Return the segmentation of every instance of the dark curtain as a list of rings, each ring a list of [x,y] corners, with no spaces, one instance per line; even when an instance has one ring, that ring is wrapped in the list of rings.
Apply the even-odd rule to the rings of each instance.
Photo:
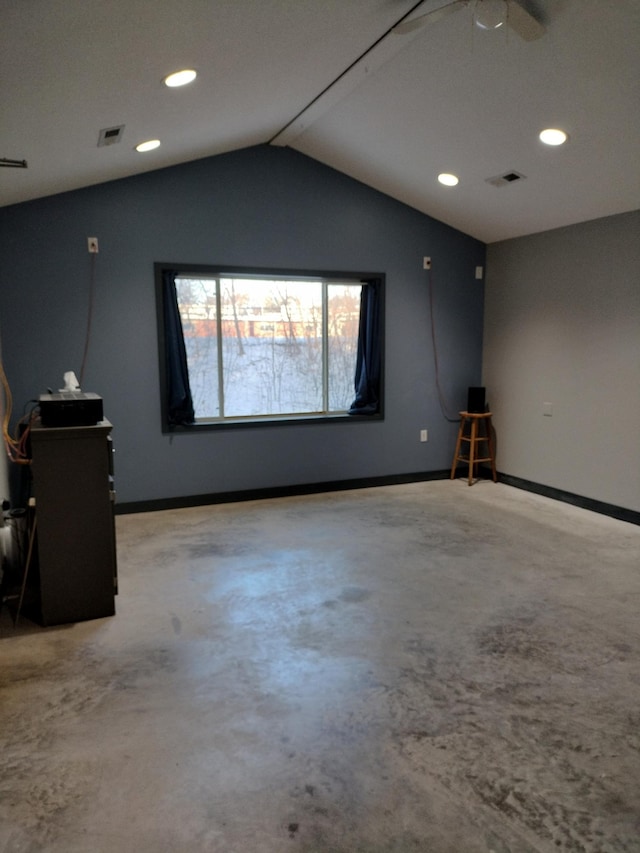
[[[170,426],[192,424],[194,420],[194,409],[190,387],[185,344],[182,323],[179,311],[175,283],[176,272],[165,270],[163,274],[163,303],[164,325],[165,367],[167,418]]]
[[[361,295],[358,347],[355,377],[355,398],[349,411],[349,415],[371,415],[379,413],[380,407],[381,353],[382,346],[380,329],[381,321],[382,281],[372,280],[364,283]]]

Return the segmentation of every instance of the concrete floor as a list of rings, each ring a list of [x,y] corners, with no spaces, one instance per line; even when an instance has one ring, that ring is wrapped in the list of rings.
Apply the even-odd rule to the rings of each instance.
[[[0,621],[0,852],[5,853],[169,853],[173,851],[228,853],[519,853],[640,851],[640,528],[492,482],[438,482],[118,517],[120,588],[116,617],[45,630],[23,620],[15,630],[5,610]]]

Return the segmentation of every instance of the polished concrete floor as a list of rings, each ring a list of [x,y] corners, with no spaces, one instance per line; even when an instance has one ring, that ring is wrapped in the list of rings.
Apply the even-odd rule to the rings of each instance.
[[[492,482],[437,482],[118,517],[120,588],[116,617],[45,630],[22,620],[15,629],[5,610],[0,620],[0,849],[3,853],[160,853],[209,851],[224,853],[520,853],[640,851],[640,528]]]

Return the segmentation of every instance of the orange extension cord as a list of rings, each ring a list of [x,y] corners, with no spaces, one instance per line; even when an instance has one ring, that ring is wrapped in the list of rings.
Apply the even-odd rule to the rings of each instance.
[[[31,421],[33,417],[33,412],[28,412],[16,425],[16,437],[10,435],[9,427],[12,409],[12,397],[10,388],[1,360],[0,362],[0,381],[2,385],[4,398],[3,404],[2,434],[8,458],[16,464],[30,464],[31,461],[28,456],[26,450]],[[20,437],[18,436],[19,428],[22,423],[28,424]]]

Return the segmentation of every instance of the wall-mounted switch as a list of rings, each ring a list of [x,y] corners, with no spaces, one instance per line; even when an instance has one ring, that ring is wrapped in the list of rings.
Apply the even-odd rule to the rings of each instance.
[[[475,269],[475,279],[478,280],[482,280],[483,276],[483,267],[481,266],[476,266]]]
[[[87,239],[88,253],[99,253],[98,241],[98,237],[88,237]]]
[[[432,269],[431,268],[431,257],[429,256],[424,256],[423,259],[423,269],[428,270]]]
[[[428,430],[426,429],[421,429],[420,432],[420,442],[427,442],[428,440]]]

